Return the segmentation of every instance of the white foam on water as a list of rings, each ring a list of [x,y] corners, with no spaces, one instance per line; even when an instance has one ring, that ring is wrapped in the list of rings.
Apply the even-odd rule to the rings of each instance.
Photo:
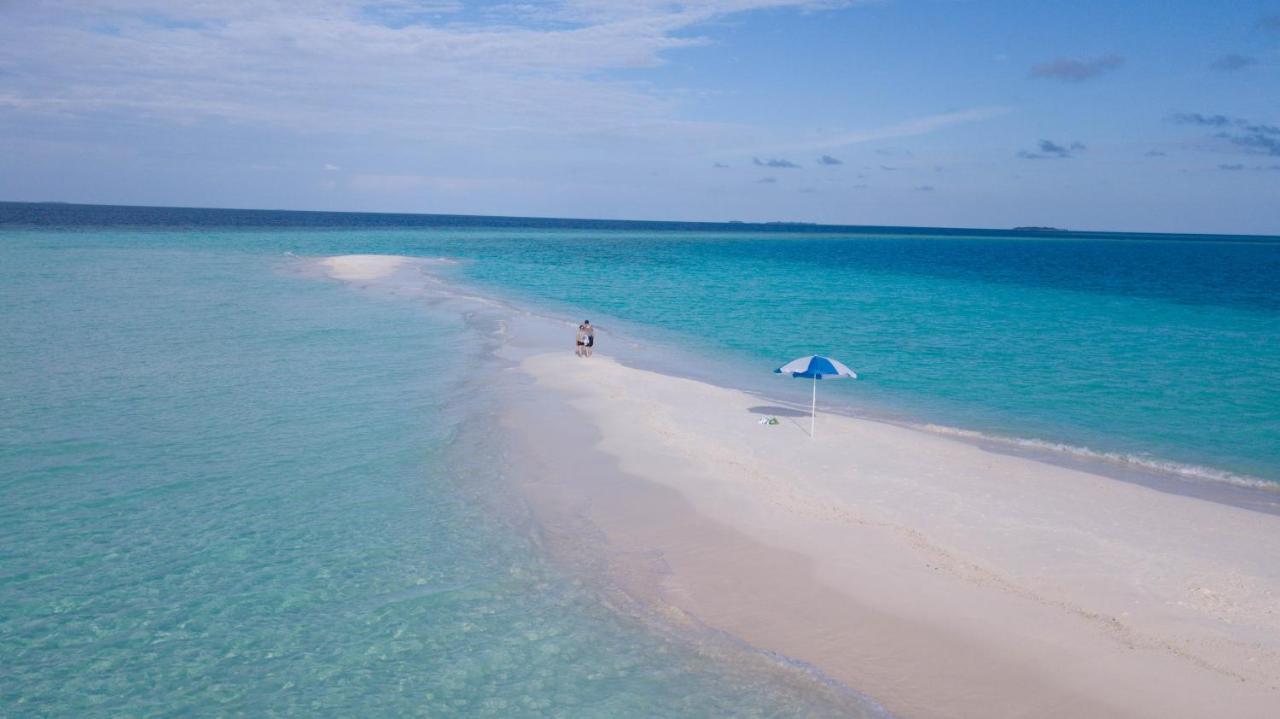
[[[1100,451],[1086,447],[1040,439],[1003,436],[931,423],[903,423],[920,430],[973,441],[1005,445],[1017,448],[1062,454],[1077,458],[1114,464],[1197,480],[1206,480],[1265,490],[1280,490],[1276,482],[1203,466],[1183,463],[1146,456],[1117,452]]]

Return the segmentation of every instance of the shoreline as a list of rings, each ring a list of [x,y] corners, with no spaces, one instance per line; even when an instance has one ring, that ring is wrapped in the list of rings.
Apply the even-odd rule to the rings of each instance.
[[[1040,437],[975,430],[943,423],[861,398],[855,403],[839,393],[826,393],[821,402],[826,413],[901,427],[948,438],[992,451],[1092,473],[1166,492],[1280,516],[1280,481],[1208,464],[1109,450]],[[448,271],[469,261],[437,256],[367,255],[363,254],[305,258],[287,255],[302,264],[302,272],[405,297],[429,298],[433,302],[458,301],[460,313],[475,311],[496,312],[507,320],[525,324],[523,331],[537,337],[536,347],[549,351],[564,345],[560,336],[578,323],[565,318],[583,314],[582,310],[559,302],[541,302],[536,298],[503,294],[500,288],[472,284]],[[642,326],[594,313],[601,320],[593,323],[609,345],[609,354],[628,366],[747,392],[765,402],[808,411],[809,391],[797,392],[781,378],[744,366],[742,357],[716,358],[717,370],[728,369],[728,376],[691,369],[707,365],[705,351],[684,349],[679,339],[666,328]]]
[[[1273,480],[1245,472],[1192,461],[1168,459],[1160,456],[1098,449],[1089,446],[1035,436],[973,430],[906,413],[891,406],[859,398],[856,403],[838,391],[821,397],[825,413],[881,423],[948,438],[995,452],[1098,474],[1120,481],[1135,483],[1160,491],[1280,515],[1280,477]],[[684,349],[670,330],[660,327],[639,327],[610,316],[594,323],[609,345],[609,354],[629,366],[754,394],[763,402],[808,411],[808,390],[797,392],[782,379],[753,367],[748,370],[740,357],[711,363],[719,369],[729,368],[728,379],[718,373],[710,374],[691,369],[707,365],[704,351]],[[537,298],[504,295],[498,288],[470,284],[450,276],[440,277],[435,270],[441,266],[461,264],[447,258],[405,258],[409,266],[416,266],[436,289],[455,299],[467,300],[507,313],[525,323],[542,325],[526,330],[539,335],[539,346],[549,350],[563,345],[555,331],[562,326],[570,331],[576,323],[563,317],[583,314],[582,309],[555,302],[543,307]],[[367,256],[347,256],[360,263]]]
[[[1229,703],[1235,716],[1267,716],[1280,699],[1280,572],[1268,560],[1280,551],[1280,520],[1274,514],[1140,484],[874,419],[825,413],[815,441],[785,415],[780,426],[758,426],[759,410],[781,415],[762,395],[625,365],[602,356],[582,361],[560,346],[564,322],[396,265],[388,285],[361,285],[496,318],[500,392],[510,393],[501,433],[513,445],[510,468],[554,554],[594,573],[672,625],[707,629],[867,696],[903,717],[996,715],[1188,717],[1210,715]]]

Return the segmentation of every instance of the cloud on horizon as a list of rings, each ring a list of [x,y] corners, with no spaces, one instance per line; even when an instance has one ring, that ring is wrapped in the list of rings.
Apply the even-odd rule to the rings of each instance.
[[[823,154],[817,161],[818,164],[828,166],[844,165],[843,161],[830,155]]]
[[[1086,146],[1079,142],[1073,142],[1068,145],[1059,144],[1047,139],[1040,139],[1035,151],[1022,150],[1017,153],[1017,157],[1024,159],[1065,159],[1073,157],[1075,152],[1085,150]]]
[[[1110,54],[1098,58],[1086,59],[1060,58],[1033,66],[1030,72],[1030,77],[1051,79],[1067,82],[1082,82],[1116,70],[1126,62],[1122,56],[1115,54]]]
[[[777,183],[777,179],[774,177],[765,177],[755,181],[759,184],[773,184]]]
[[[757,157],[753,157],[753,164],[762,167],[788,169],[798,169],[802,166],[788,160],[779,158],[770,158],[763,160]]]

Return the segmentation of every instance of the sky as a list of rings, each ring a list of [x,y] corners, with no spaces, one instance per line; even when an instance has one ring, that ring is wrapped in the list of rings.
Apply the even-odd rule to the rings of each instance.
[[[1051,226],[1075,229],[1280,235],[1280,1],[1130,0],[779,0],[472,2],[465,0],[0,0],[0,200],[632,219],[775,221],[957,227]]]

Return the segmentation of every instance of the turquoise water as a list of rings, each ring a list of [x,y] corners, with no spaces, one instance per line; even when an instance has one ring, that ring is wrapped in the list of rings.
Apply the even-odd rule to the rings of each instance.
[[[878,414],[1171,470],[1196,478],[1280,481],[1280,238],[1135,235],[1057,235],[878,229],[859,231],[809,227],[667,226],[637,228],[627,223],[360,215],[152,211],[157,217],[118,207],[110,217],[113,241],[146,248],[193,244],[254,253],[316,255],[359,252],[451,257],[466,260],[449,275],[489,292],[622,328],[630,336],[691,350],[708,365],[732,367],[734,377],[761,374],[793,357],[815,352],[832,354],[861,373],[863,382],[830,385],[823,396]],[[106,241],[91,225],[73,224],[61,231],[90,242]],[[151,223],[139,230],[120,232],[125,221]],[[165,230],[161,222],[192,223],[191,229]]]
[[[1031,446],[1055,446],[1089,456],[1102,455],[1198,477],[1280,481],[1280,241],[1235,242],[1224,239],[1065,239],[862,235],[774,237],[751,234],[616,233],[536,234],[452,246],[414,241],[415,250],[478,257],[464,268],[465,276],[504,292],[569,304],[579,312],[624,320],[629,329],[663,329],[653,337],[762,371],[808,353],[832,354],[856,369],[864,381],[824,387],[824,394],[892,416],[1012,439]],[[503,247],[520,247],[514,258]]]
[[[853,710],[849,701],[798,675],[656,630],[542,556],[537,533],[504,482],[485,381],[466,372],[485,359],[484,329],[416,303],[296,275],[285,253],[308,256],[362,252],[457,257],[451,279],[527,304],[591,318],[604,328],[602,352],[618,337],[681,348],[699,375],[756,376],[787,390],[767,370],[799,354],[828,352],[860,371],[863,380],[824,387],[824,396],[866,411],[1169,466],[1192,476],[1280,481],[1280,241],[1270,239],[745,227],[0,205],[0,397],[0,705],[17,715],[284,714],[478,716],[819,716]]]
[[[800,675],[649,629],[642,617],[616,611],[608,595],[547,563],[529,520],[502,480],[501,443],[494,441],[484,387],[465,373],[484,349],[476,330],[456,317],[282,270],[277,246],[250,251],[214,236],[88,233],[0,237],[0,262],[5,269],[0,358],[0,714],[7,716],[459,716],[472,717],[831,716],[857,712],[858,702]]]

